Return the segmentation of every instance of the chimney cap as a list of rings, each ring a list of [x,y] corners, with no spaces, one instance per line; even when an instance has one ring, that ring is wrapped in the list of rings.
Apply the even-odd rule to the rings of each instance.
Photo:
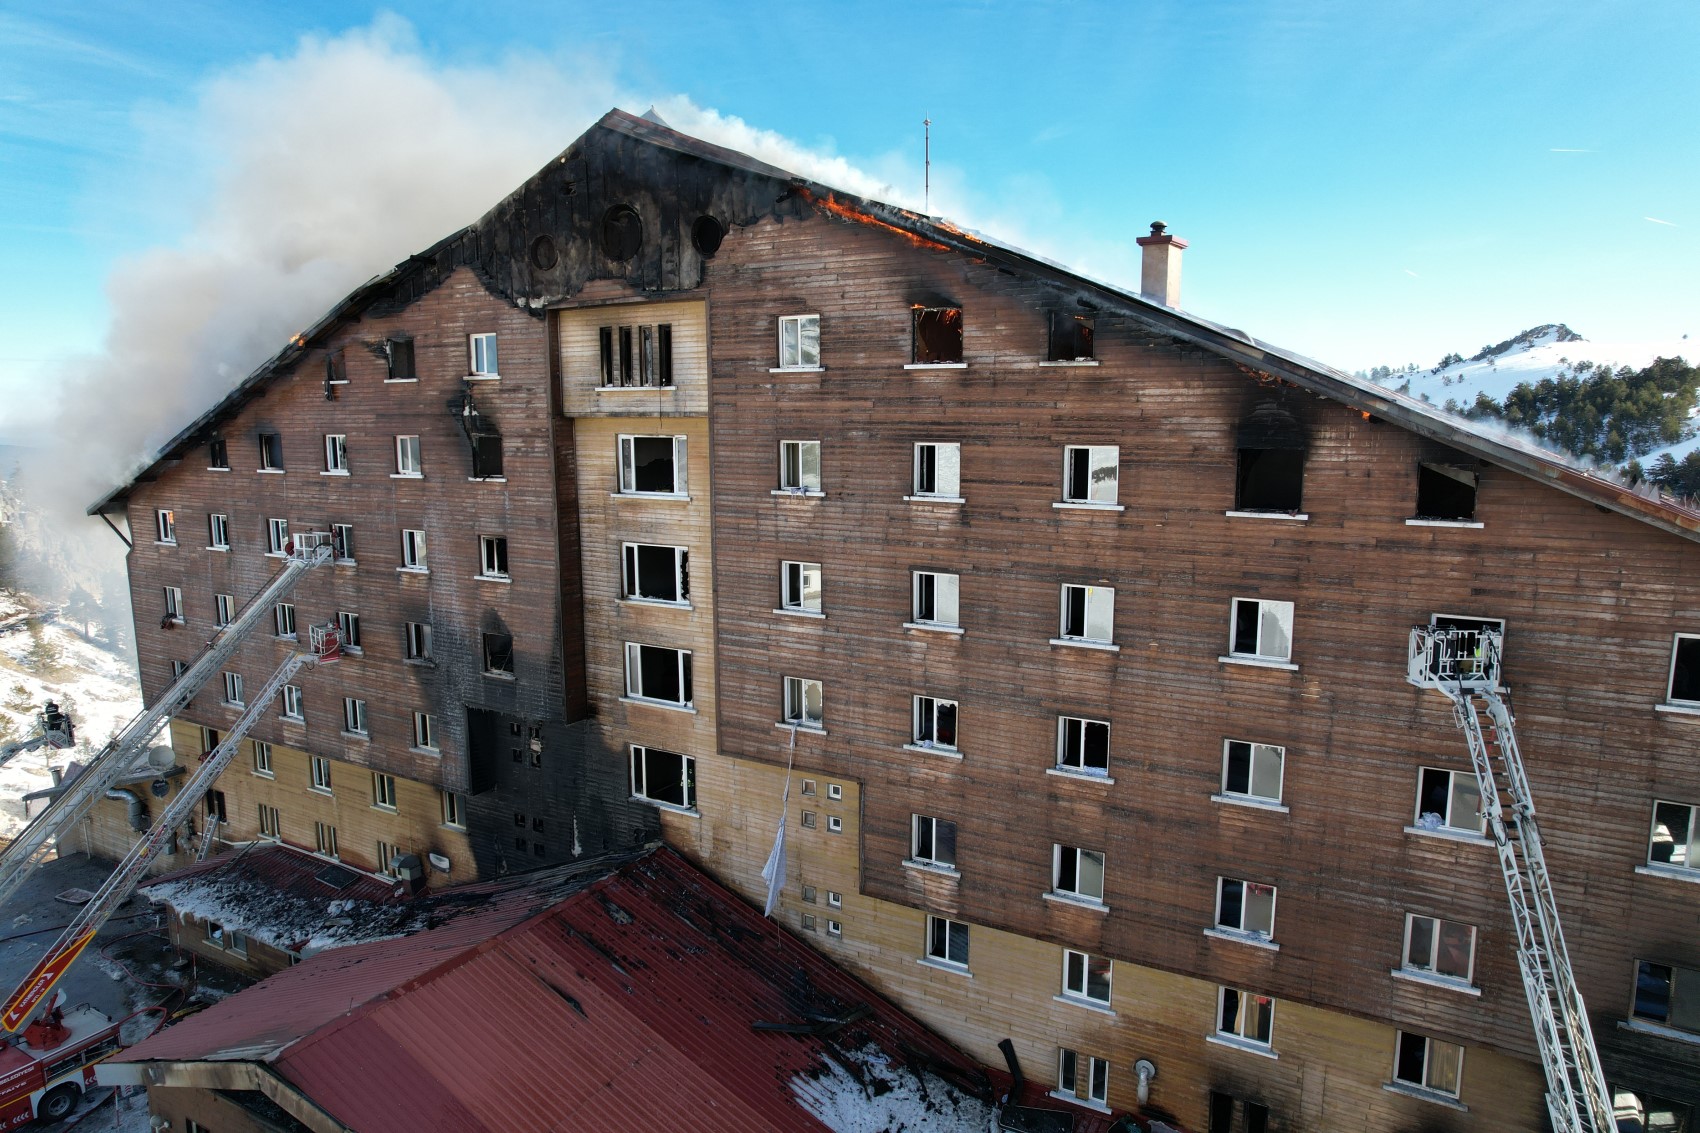
[[[1166,222],[1160,221],[1152,221],[1150,227],[1152,236],[1161,236],[1165,234],[1167,226]]]

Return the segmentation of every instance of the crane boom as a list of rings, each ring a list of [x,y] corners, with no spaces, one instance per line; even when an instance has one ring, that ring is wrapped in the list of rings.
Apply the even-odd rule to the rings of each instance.
[[[300,535],[289,546],[286,562],[276,576],[240,609],[228,624],[218,630],[186,669],[156,700],[122,728],[69,784],[0,853],[0,907],[4,906],[45,859],[56,839],[81,819],[127,772],[168,718],[181,711],[230,658],[278,600],[288,595],[306,572],[332,559],[331,537],[323,532]]]

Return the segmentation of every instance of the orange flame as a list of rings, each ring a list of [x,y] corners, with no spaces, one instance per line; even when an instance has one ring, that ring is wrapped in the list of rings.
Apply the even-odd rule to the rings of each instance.
[[[877,218],[860,209],[839,201],[833,193],[822,197],[801,185],[797,190],[800,195],[828,213],[835,216],[890,232],[917,246],[940,251],[951,251],[947,245],[925,238],[898,226]]]

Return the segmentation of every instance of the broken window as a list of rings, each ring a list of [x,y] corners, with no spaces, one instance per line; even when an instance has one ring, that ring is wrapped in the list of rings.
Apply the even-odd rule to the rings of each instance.
[[[1472,977],[1475,926],[1429,916],[1407,914],[1402,970],[1428,974],[1468,985]]]
[[[784,561],[782,565],[782,608],[788,611],[818,613],[822,611],[822,569],[819,563]]]
[[[1108,958],[1064,948],[1063,977],[1063,995],[1072,997],[1107,1006],[1111,1001],[1112,961]]]
[[[219,790],[209,790],[205,797],[207,818],[223,823],[227,821],[226,800],[224,792]]]
[[[1294,606],[1293,602],[1237,598],[1232,601],[1230,656],[1288,663],[1291,653]]]
[[[504,477],[503,437],[493,433],[483,433],[470,438],[472,457],[472,476],[476,479],[496,479]]]
[[[1237,437],[1236,511],[1298,513],[1302,507],[1302,484],[1306,442],[1302,427],[1292,415],[1271,403],[1257,408],[1239,427]]]
[[[226,439],[219,437],[210,438],[208,443],[209,457],[209,469],[224,470],[229,470],[228,447]]]
[[[619,436],[619,462],[620,490],[621,494],[646,494],[680,496],[686,495],[686,436]]]
[[[671,324],[603,326],[599,330],[599,348],[602,386],[607,388],[626,387],[668,388],[674,385]]]
[[[820,315],[781,316],[778,320],[778,369],[818,369],[820,365],[819,347],[820,341]]]
[[[1284,768],[1284,747],[1229,739],[1225,741],[1222,791],[1224,795],[1274,803],[1280,803]]]
[[[694,809],[696,801],[696,771],[695,758],[659,749],[634,745],[630,747],[631,766],[631,791],[634,798],[686,809]]]
[[[1056,844],[1054,848],[1053,892],[1101,904],[1104,898],[1105,856],[1103,852]]]
[[[413,712],[414,746],[418,750],[435,753],[438,749],[437,731],[434,716],[428,713]]]
[[[1423,462],[1419,465],[1416,519],[1448,521],[1473,521],[1475,512],[1478,482],[1478,476],[1475,469],[1446,464]]]
[[[208,549],[215,550],[229,550],[230,546],[229,537],[229,520],[227,514],[213,513],[209,515],[209,533],[210,545]]]
[[[963,336],[962,309],[954,307],[929,307],[917,306],[912,309],[912,363],[920,365],[957,364],[963,362]]]
[[[289,527],[287,519],[271,518],[267,520],[267,554],[274,555],[286,555],[289,542]]]
[[[1051,312],[1049,316],[1049,333],[1047,359],[1051,361],[1085,361],[1094,359],[1094,321],[1091,317],[1060,312]]]
[[[1653,819],[1647,858],[1649,864],[1674,867],[1690,870],[1700,870],[1700,807],[1665,801],[1656,801],[1653,810]]]
[[[1062,640],[1112,643],[1115,590],[1106,587],[1066,584],[1061,587],[1061,624],[1059,636]]]
[[[316,852],[327,857],[334,858],[338,856],[336,828],[332,825],[320,822],[315,822],[315,840]]]
[[[957,725],[958,705],[956,701],[916,695],[913,699],[913,743],[917,746],[955,751],[957,747]]]
[[[783,720],[786,724],[806,728],[821,728],[824,720],[823,688],[822,681],[786,676],[783,685]]]
[[[349,471],[346,440],[346,435],[328,434],[324,436],[325,462],[325,473],[346,475]]]
[[[280,435],[275,433],[259,433],[258,437],[259,457],[259,468],[263,471],[280,471],[284,469]]]
[[[1274,998],[1234,988],[1220,987],[1217,1032],[1219,1036],[1264,1048],[1271,1046]]]
[[[1486,821],[1482,813],[1482,799],[1474,772],[1425,767],[1420,769],[1416,824],[1419,829],[1431,831],[1447,830],[1479,835],[1485,831]]]
[[[689,601],[688,549],[683,547],[626,543],[623,548],[623,599],[684,604]]]
[[[626,643],[626,687],[628,697],[688,708],[693,700],[692,675],[692,655],[690,651],[633,643]]]
[[[912,817],[912,845],[911,860],[920,863],[954,869],[956,865],[956,823],[915,813]]]
[[[1107,1097],[1107,1079],[1109,1064],[1106,1060],[1093,1056],[1084,1055],[1070,1049],[1062,1048],[1059,1052],[1058,1093],[1082,1102],[1105,1106]]]
[[[363,737],[368,734],[367,725],[367,702],[358,698],[344,697],[345,714],[344,733]]]
[[[781,441],[780,446],[780,489],[789,492],[820,493],[822,483],[820,463],[820,441]]]
[[[484,633],[482,637],[483,647],[484,672],[488,674],[512,675],[514,671],[513,638],[509,633]]]
[[[1670,703],[1700,706],[1700,635],[1677,633],[1674,637],[1667,698]]]
[[[411,338],[399,337],[389,339],[386,344],[387,371],[386,380],[393,381],[412,381],[416,379],[414,342]]]
[[[362,653],[360,618],[358,614],[340,610],[336,616],[339,633],[340,644],[345,652]]]
[[[1065,502],[1086,504],[1115,505],[1118,494],[1119,448],[1115,446],[1065,446],[1063,498]]]
[[[405,628],[405,639],[406,659],[414,661],[428,661],[432,659],[432,639],[431,626],[427,623],[407,622]]]
[[[401,533],[402,551],[402,570],[424,573],[428,570],[427,563],[425,531],[417,529],[403,529]]]
[[[917,571],[913,573],[913,621],[919,625],[950,627],[959,627],[959,576],[955,574]]]
[[[397,803],[396,781],[393,775],[373,771],[372,775],[373,791],[373,806],[383,809],[392,810],[396,809]]]
[[[926,955],[929,960],[966,970],[969,960],[969,926],[965,923],[930,915],[927,919]]]
[[[176,539],[174,511],[169,509],[158,509],[156,513],[156,537],[160,543],[175,544]]]
[[[1233,878],[1219,877],[1218,883],[1217,905],[1215,923],[1217,929],[1265,940],[1272,939],[1276,897],[1276,888],[1270,885],[1255,883]]]
[[[1453,1097],[1458,1095],[1461,1077],[1462,1046],[1399,1030],[1397,1034],[1395,1064],[1393,1078],[1399,1083]]]
[[[469,353],[469,376],[481,378],[494,378],[499,376],[498,365],[497,336],[494,332],[468,335]]]
[[[278,603],[274,609],[274,620],[277,636],[288,639],[294,639],[297,633],[296,628],[295,606],[291,603]]]
[[[1058,749],[1056,766],[1060,769],[1083,774],[1106,776],[1108,772],[1108,754],[1110,726],[1108,722],[1060,715]]]
[[[487,578],[504,579],[509,578],[508,545],[506,537],[488,536],[480,536],[481,564],[481,576]]]
[[[341,348],[327,351],[325,358],[325,380],[328,385],[339,385],[348,384],[345,353]],[[330,396],[327,390],[327,397]]]

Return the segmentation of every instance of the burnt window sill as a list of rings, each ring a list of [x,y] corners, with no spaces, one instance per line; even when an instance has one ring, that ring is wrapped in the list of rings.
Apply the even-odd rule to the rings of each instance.
[[[644,706],[696,715],[698,710],[692,703],[683,703],[631,696],[619,696],[618,701],[623,704]]]
[[[427,748],[414,745],[407,749],[412,753],[434,758],[441,758],[441,748]],[[395,808],[387,808],[393,811]]]
[[[1309,521],[1310,517],[1307,513],[1282,511],[1243,510],[1229,510],[1224,513],[1226,517],[1239,518],[1273,520],[1305,523]]]
[[[936,875],[952,879],[960,879],[962,875],[956,867],[940,863],[913,858],[906,858],[901,863],[904,868]]]
[[[1406,519],[1404,524],[1410,526],[1475,529],[1481,529],[1486,525],[1480,521],[1457,519],[1436,519],[1419,517]]]
[[[512,671],[484,669],[481,674],[485,677],[502,681],[512,682],[518,679]]]
[[[630,800],[659,810],[696,818],[701,818],[701,811],[694,807],[687,807],[659,800],[637,795],[630,795]]]
[[[431,668],[435,668],[436,664],[434,660],[430,658],[404,658],[403,663],[408,665]]]

